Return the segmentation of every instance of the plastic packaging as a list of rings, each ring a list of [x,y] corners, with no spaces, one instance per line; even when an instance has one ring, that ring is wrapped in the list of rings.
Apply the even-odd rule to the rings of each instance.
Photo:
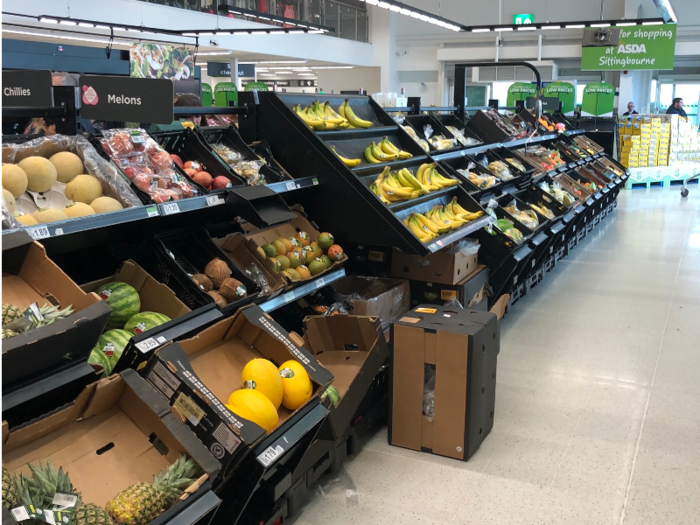
[[[510,214],[523,225],[534,231],[539,227],[539,220],[536,214],[530,210],[520,210],[517,205],[517,202],[514,200],[507,206],[503,209]]]
[[[424,364],[424,378],[423,401],[423,416],[424,414],[431,423],[434,417],[434,403],[435,391],[436,369],[435,365],[428,364]]]
[[[251,263],[245,270],[246,275],[260,286],[263,295],[267,295],[271,293],[271,290],[268,282],[265,276],[262,272],[260,268],[255,263]]]
[[[549,219],[554,219],[555,217],[554,213],[542,203],[540,201],[537,205],[530,203],[529,204],[530,207],[542,215]]]
[[[480,248],[480,245],[478,241],[470,239],[463,239],[451,246],[445,253],[450,254],[454,254],[461,253],[466,256],[477,254]]]
[[[426,139],[430,139],[434,132],[433,128],[430,124],[426,124],[423,128],[423,132],[424,136]]]
[[[464,307],[456,297],[457,296],[453,296],[448,300],[446,301],[444,306],[451,308],[455,308],[464,309]]]
[[[501,161],[493,161],[488,164],[487,167],[494,175],[504,181],[509,180],[514,178],[509,169],[505,163]]]
[[[253,186],[265,184],[265,177],[259,172],[265,162],[258,160],[252,161],[240,161],[231,165],[234,172],[245,179],[247,184]]]
[[[497,178],[491,175],[487,175],[481,174],[475,172],[462,169],[458,169],[457,171],[468,179],[475,186],[480,189],[487,189],[497,184],[498,180]]]

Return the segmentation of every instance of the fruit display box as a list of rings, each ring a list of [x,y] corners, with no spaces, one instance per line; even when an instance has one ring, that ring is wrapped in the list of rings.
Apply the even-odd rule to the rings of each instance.
[[[478,251],[474,253],[466,253],[454,246],[445,250],[431,254],[425,257],[420,257],[406,254],[396,249],[392,252],[392,262],[391,271],[392,277],[429,282],[448,284],[454,284],[459,282],[474,271],[478,263]]]
[[[289,110],[293,112],[294,105],[298,105],[302,109],[310,107],[316,102],[323,103],[328,102],[330,106],[335,112],[339,111],[340,106],[347,102],[356,116],[363,120],[371,123],[371,127],[366,129],[389,126],[396,126],[396,124],[371,97],[362,96],[334,95],[325,94],[319,99],[318,95],[298,94],[288,94],[286,93],[279,96],[280,100],[286,105]],[[326,133],[326,131],[320,130],[315,130],[320,133]],[[301,121],[300,117],[294,117]],[[359,127],[355,129],[364,129]]]
[[[365,152],[373,144],[378,145],[386,137],[396,148],[409,153],[414,157],[424,158],[426,153],[419,144],[414,141],[405,131],[397,127],[396,129],[376,128],[365,129],[358,133],[357,130],[344,130],[329,132],[333,135],[321,135],[323,142],[336,154],[351,160],[357,159],[361,161],[355,166],[350,166],[352,171],[359,172],[368,167],[389,165],[394,166],[400,165],[402,161],[397,159],[384,160],[380,157],[376,158],[377,162],[370,162]]]
[[[231,318],[220,321],[191,338],[158,349],[144,371],[145,376],[169,401],[175,411],[183,415],[198,436],[223,464],[222,479],[227,480],[233,476],[251,474],[247,472],[236,472],[249,453],[255,454],[253,465],[260,475],[289,451],[305,432],[299,433],[298,428],[304,427],[304,421],[320,403],[319,396],[334,378],[306,349],[290,340],[290,335],[256,305],[239,311]],[[292,360],[300,363],[311,381],[312,393],[308,401],[295,410],[279,406],[277,427],[269,433],[259,425],[234,413],[225,406],[231,394],[242,387],[241,373],[246,364],[257,358],[268,359],[278,367]],[[266,445],[270,441],[277,443],[270,451]],[[258,457],[259,446],[265,446]],[[321,419],[328,413],[324,408]]]
[[[415,132],[419,139],[426,140],[430,146],[429,153],[443,152],[447,152],[462,148],[461,144],[457,141],[452,133],[443,126],[434,116],[422,114],[420,115],[409,115],[405,118],[403,126],[410,126]],[[429,139],[436,136],[441,136],[448,141],[452,141],[453,146],[437,148]],[[427,126],[431,127],[432,131],[428,130]],[[425,135],[429,132],[429,136]]]
[[[9,317],[18,317],[35,302],[38,309],[48,305],[54,305],[63,311],[72,306],[73,313],[44,326],[33,321],[30,328],[11,337],[5,332],[12,324],[3,325],[2,364],[3,394],[21,385],[36,381],[40,377],[86,362],[91,351],[108,320],[111,308],[94,293],[86,293],[49,259],[43,246],[35,241],[3,251],[3,321],[9,321]],[[18,310],[11,309],[13,304]],[[19,321],[28,319],[23,316]]]
[[[298,233],[303,232],[308,233],[310,242],[318,242],[321,234],[317,227],[313,224],[299,211],[294,211],[296,216],[289,221],[271,228],[260,229],[249,223],[242,224],[246,239],[254,243],[255,247],[253,253],[269,272],[274,272],[274,266],[267,256],[263,257],[258,248],[262,249],[265,245],[272,245],[280,239],[290,239],[296,237]],[[321,277],[326,273],[336,269],[347,261],[347,256],[341,251],[341,255],[334,260],[330,259],[330,265],[324,260],[326,265],[324,270],[312,274],[310,278]],[[307,279],[300,279],[284,274],[284,279],[289,282],[288,288]],[[252,249],[254,244],[247,244]]]
[[[211,495],[211,480],[216,478],[221,468],[220,464],[185,424],[179,421],[161,395],[134,371],[128,370],[122,374],[103,379],[86,387],[69,407],[19,428],[11,428],[3,422],[3,464],[13,474],[31,475],[28,465],[50,460],[56,469],[60,466],[70,477],[70,481],[81,494],[82,502],[110,508],[108,502],[130,486],[140,484],[136,493],[153,499],[148,508],[132,494],[124,499],[123,513],[140,514],[139,518],[125,518],[127,522],[138,523],[164,524],[181,517],[180,523],[195,523],[214,508],[210,507],[195,516],[187,514],[206,495]],[[199,468],[188,487],[180,487],[174,504],[161,513],[162,506],[154,486],[144,482],[171,466],[181,454],[191,458]]]
[[[229,315],[245,305],[255,300],[261,291],[260,286],[245,274],[244,270],[237,267],[225,256],[204,230],[188,230],[172,231],[157,236],[153,249],[155,257],[149,257],[145,266],[151,275],[174,291],[177,297],[192,310],[214,303],[224,315]],[[231,299],[228,303],[221,293],[212,296],[209,292],[221,291],[217,282],[232,277],[245,288],[246,296],[241,296],[243,291],[240,287],[227,293]],[[208,271],[208,265],[218,259],[215,265]],[[198,283],[192,279],[196,276],[203,280]]]
[[[390,410],[388,438],[390,444],[449,457],[465,461],[473,455],[493,427],[494,416],[497,357],[500,345],[499,326],[496,314],[429,305],[416,307],[394,324],[391,331],[391,353],[392,371],[390,387]],[[433,392],[432,413],[426,411],[424,399],[426,389]]]
[[[456,299],[465,308],[480,311],[486,311],[490,292],[488,288],[489,278],[489,267],[484,265],[479,265],[459,283],[449,284],[437,282],[410,281],[411,302],[411,307],[424,303],[443,305],[451,299]]]
[[[487,201],[492,196],[497,195],[506,190],[515,186],[515,181],[505,181],[497,177],[482,164],[478,162],[473,156],[466,155],[439,160],[439,164],[446,169],[447,173],[463,181],[463,186],[468,193],[483,201]],[[472,177],[468,176],[471,172]]]

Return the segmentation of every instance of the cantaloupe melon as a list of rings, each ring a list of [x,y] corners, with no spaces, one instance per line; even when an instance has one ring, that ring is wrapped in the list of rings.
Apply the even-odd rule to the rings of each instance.
[[[40,224],[58,221],[62,220],[66,220],[69,218],[62,211],[55,208],[41,208],[32,214],[33,218]]]
[[[16,200],[18,198],[27,190],[28,181],[26,173],[19,167],[13,164],[2,164],[2,187],[10,192]]]
[[[81,202],[87,204],[102,196],[102,187],[100,181],[96,178],[90,175],[78,175],[69,182],[66,186],[65,193],[67,198],[75,202]]]
[[[69,218],[74,218],[87,216],[95,214],[95,213],[92,207],[86,204],[81,202],[70,204],[63,209],[63,213]]]
[[[90,207],[97,213],[103,213],[117,211],[124,209],[119,201],[110,197],[103,196],[98,198],[91,202]]]
[[[8,210],[11,214],[15,212],[15,208],[16,204],[15,199],[11,192],[3,188],[2,191],[3,197],[7,205]]]
[[[65,151],[54,154],[49,160],[54,166],[56,168],[58,182],[67,183],[76,176],[84,173],[84,166],[79,156],[69,151]]]
[[[30,226],[38,224],[35,218],[31,215],[25,213],[17,212],[12,215],[18,222],[24,226]]]
[[[24,171],[28,180],[28,190],[36,192],[44,192],[49,190],[57,180],[57,171],[53,164],[46,158],[37,156],[32,156],[24,159],[18,163],[18,167]]]

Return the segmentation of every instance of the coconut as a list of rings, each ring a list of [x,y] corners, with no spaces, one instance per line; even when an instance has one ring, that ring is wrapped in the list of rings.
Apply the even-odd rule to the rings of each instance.
[[[219,258],[215,258],[207,264],[204,274],[210,278],[214,287],[218,289],[224,280],[231,276],[231,272],[229,266],[224,261]]]
[[[203,274],[195,274],[192,278],[192,280],[206,292],[213,290],[213,284],[210,278]]]
[[[228,302],[232,302],[236,300],[247,296],[247,291],[244,285],[238,280],[234,278],[226,278],[219,287],[219,292]]]
[[[211,290],[211,291],[207,292],[209,296],[213,298],[216,305],[221,307],[226,306],[227,302],[226,301],[222,295],[215,291]]]

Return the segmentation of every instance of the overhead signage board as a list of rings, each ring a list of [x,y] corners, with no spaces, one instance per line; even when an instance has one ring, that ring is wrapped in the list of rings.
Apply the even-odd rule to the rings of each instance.
[[[674,68],[675,45],[676,39],[676,24],[665,24],[650,26],[636,26],[617,28],[592,28],[584,30],[584,35],[582,51],[582,71],[606,71],[643,70],[670,70]]]
[[[169,124],[173,122],[173,100],[174,94],[173,81],[165,79],[148,79],[112,76],[82,75],[79,80],[81,100],[81,117],[85,119],[127,122],[138,122],[162,124]]]
[[[268,81],[263,81],[266,85],[271,86],[275,86],[279,88],[300,87],[309,87],[309,88],[318,86],[318,81],[309,79],[284,79],[286,80]]]
[[[146,43],[134,43],[130,49],[130,76],[137,78],[168,79],[175,80],[185,80],[195,76],[195,67],[193,54],[191,50],[183,46],[174,46]]]
[[[231,77],[231,63],[225,62],[207,62],[207,74],[211,77]],[[255,78],[255,64],[238,64],[238,76],[244,78]]]
[[[29,70],[7,71],[2,72],[2,107],[49,107],[53,106],[52,72],[48,70]]]
[[[534,23],[534,14],[514,14],[513,17],[513,25],[525,25]]]

